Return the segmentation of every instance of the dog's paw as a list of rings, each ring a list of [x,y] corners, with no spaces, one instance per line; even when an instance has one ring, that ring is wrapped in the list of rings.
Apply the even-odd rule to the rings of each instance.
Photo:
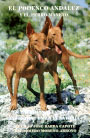
[[[41,107],[42,112],[43,111],[47,111],[48,109],[46,106],[45,107]]]
[[[10,110],[16,110],[17,108],[17,100],[15,100],[11,102]]]
[[[78,95],[79,93],[79,91],[77,90],[75,90],[75,94]]]
[[[47,106],[45,102],[46,101],[40,101],[41,109],[43,111],[44,111],[48,110]]]
[[[10,110],[16,110],[17,109],[17,105],[11,105]]]

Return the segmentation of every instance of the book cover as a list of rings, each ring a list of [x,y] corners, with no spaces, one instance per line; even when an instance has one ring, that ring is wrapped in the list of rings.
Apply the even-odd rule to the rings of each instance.
[[[75,138],[90,138],[90,28],[90,4],[89,0],[52,0],[39,0],[35,1],[31,0],[1,0],[0,3],[0,70],[0,138],[20,138],[18,137],[27,138],[38,138],[57,137],[68,138],[66,137]]]

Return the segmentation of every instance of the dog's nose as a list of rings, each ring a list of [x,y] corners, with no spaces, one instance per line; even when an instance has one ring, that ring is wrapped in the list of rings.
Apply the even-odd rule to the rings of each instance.
[[[61,45],[64,45],[64,41],[63,42],[62,40]]]
[[[64,45],[64,41],[60,44],[63,45]]]
[[[46,50],[44,49],[41,51],[44,52]]]
[[[50,49],[49,47],[45,47],[42,51],[43,52],[47,50],[51,50]]]

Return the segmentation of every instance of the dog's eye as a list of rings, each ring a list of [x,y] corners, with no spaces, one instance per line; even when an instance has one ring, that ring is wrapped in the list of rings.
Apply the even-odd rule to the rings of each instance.
[[[38,40],[35,40],[36,43]]]
[[[46,40],[44,40],[44,45],[46,42]]]
[[[52,34],[54,36],[57,34],[54,34],[56,33]]]
[[[48,41],[51,42],[51,39],[49,37]]]

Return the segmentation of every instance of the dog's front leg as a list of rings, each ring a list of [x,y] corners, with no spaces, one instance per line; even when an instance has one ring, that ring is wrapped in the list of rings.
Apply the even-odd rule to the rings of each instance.
[[[9,109],[13,110],[17,109],[17,94],[19,83],[20,78],[18,74],[16,74],[14,86],[14,94],[12,98],[11,99],[11,108]]]
[[[59,104],[62,104],[63,102],[61,96],[60,88],[61,80],[62,79],[59,79],[57,71],[53,71],[49,73],[53,76],[56,88],[57,99]]]
[[[38,76],[40,88],[40,102],[41,110],[45,110],[43,111],[47,110],[47,106],[45,101],[44,92],[44,78],[43,74],[42,74],[38,75]]]

